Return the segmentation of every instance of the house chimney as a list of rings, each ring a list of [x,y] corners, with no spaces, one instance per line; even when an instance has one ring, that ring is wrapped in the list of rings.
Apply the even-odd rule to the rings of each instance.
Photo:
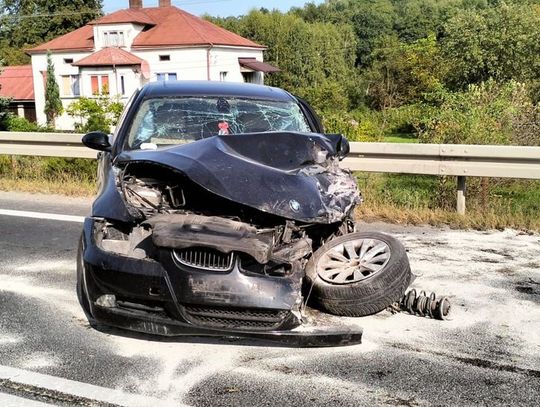
[[[167,7],[171,6],[171,0],[159,0],[159,7]]]
[[[129,0],[129,8],[132,9],[139,9],[143,7],[143,0]]]

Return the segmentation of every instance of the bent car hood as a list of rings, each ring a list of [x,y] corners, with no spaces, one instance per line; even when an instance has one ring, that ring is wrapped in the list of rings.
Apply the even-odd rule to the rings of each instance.
[[[157,150],[134,150],[122,152],[116,159],[116,164],[121,166],[130,162],[153,162],[170,167],[181,172],[200,186],[217,195],[230,200],[271,214],[298,221],[314,223],[332,223],[341,221],[349,213],[360,198],[355,181],[351,174],[339,168],[337,158],[338,140],[323,135],[288,132],[275,132],[217,136],[182,145],[161,148]]]

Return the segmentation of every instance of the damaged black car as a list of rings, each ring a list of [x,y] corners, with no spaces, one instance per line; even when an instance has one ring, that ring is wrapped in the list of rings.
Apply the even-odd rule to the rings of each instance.
[[[361,329],[317,324],[305,312],[308,305],[336,315],[361,316],[377,313],[401,298],[412,277],[404,247],[393,237],[377,232],[358,232],[355,228],[355,207],[362,201],[354,176],[338,165],[350,150],[347,140],[341,135],[326,134],[316,114],[306,102],[281,89],[257,85],[185,81],[147,84],[130,99],[113,137],[96,131],[83,137],[83,144],[99,151],[98,195],[84,224],[77,265],[77,294],[89,321],[150,334],[220,336],[266,339],[302,346],[327,346],[360,343]]]

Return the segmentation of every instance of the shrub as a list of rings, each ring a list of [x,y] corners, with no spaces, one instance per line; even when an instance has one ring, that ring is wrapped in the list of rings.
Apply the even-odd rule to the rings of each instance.
[[[371,114],[359,115],[354,116],[350,114],[329,113],[324,115],[322,118],[326,133],[337,133],[342,134],[350,141],[377,141],[381,139],[381,131],[378,123],[377,123],[375,115]]]
[[[6,131],[23,132],[43,132],[52,131],[54,130],[45,126],[41,126],[33,122],[29,121],[25,118],[10,114],[6,120]]]
[[[111,127],[116,125],[123,110],[124,106],[119,100],[114,100],[107,96],[102,94],[94,98],[81,97],[76,101],[70,104],[67,109],[67,113],[76,119],[75,128],[78,131],[84,133],[92,131],[102,131],[109,134]]]
[[[490,80],[478,85],[470,85],[465,92],[450,92],[445,89],[431,95],[431,105],[419,112],[415,122],[416,129],[422,142],[431,143],[466,144],[510,144],[519,122],[524,122],[520,118],[527,109],[537,111],[531,104],[525,85],[513,81],[503,84]]]

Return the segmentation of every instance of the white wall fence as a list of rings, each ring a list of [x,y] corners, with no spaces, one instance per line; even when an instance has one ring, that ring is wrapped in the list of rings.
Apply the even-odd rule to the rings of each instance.
[[[497,146],[489,145],[404,144],[392,143],[366,143],[352,142],[350,156],[342,162],[342,166],[353,171],[388,173],[419,174],[445,176],[457,176],[457,212],[465,214],[466,177],[483,177],[540,179],[540,147]],[[79,158],[96,158],[96,152],[83,146],[81,142],[82,134],[0,132],[0,155],[15,155],[48,156]]]

